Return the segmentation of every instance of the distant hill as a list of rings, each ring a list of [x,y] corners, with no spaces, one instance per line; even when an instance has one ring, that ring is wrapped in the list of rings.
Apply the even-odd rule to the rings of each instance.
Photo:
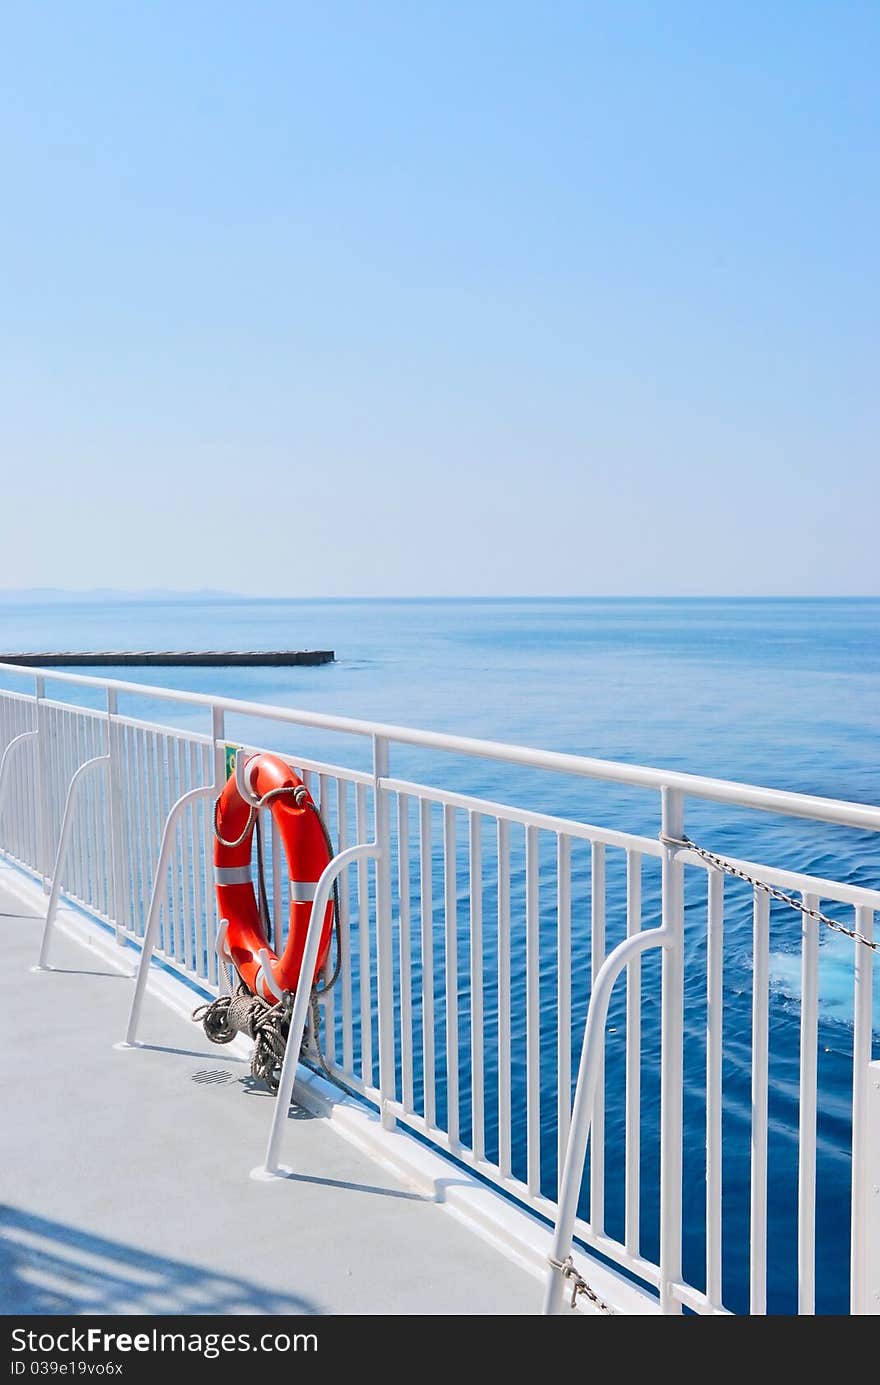
[[[112,588],[70,589],[47,587],[0,589],[0,604],[26,603],[47,604],[90,602],[129,602],[135,600],[152,600],[183,601],[195,599],[214,598],[238,599],[239,594],[215,589],[201,589],[189,591],[155,588],[128,590]]]

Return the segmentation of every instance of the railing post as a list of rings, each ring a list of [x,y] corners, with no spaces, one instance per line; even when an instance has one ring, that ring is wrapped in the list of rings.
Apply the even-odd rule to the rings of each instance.
[[[373,736],[373,753],[375,836],[378,852],[376,868],[377,997],[378,1001],[379,1081],[381,1100],[381,1122],[386,1129],[393,1129],[397,1122],[387,1109],[387,1103],[396,1097],[394,1031],[393,972],[390,860],[390,812],[389,793],[380,782],[389,775],[389,743],[384,737]]]
[[[860,1263],[855,1267],[858,1290],[851,1308],[853,1312],[866,1315],[880,1315],[880,1061],[868,1063],[863,1116],[860,1131],[853,1134],[863,1141],[860,1165],[860,1201],[864,1211],[864,1231],[861,1247]]]
[[[872,1062],[873,998],[873,951],[863,944],[855,943],[854,966],[853,1098],[852,1115],[851,1290],[850,1313],[857,1315],[880,1314],[880,1063]],[[856,930],[870,942],[874,936],[874,912],[868,907],[857,907],[855,919]]]
[[[662,923],[667,935],[662,954],[661,1045],[661,1101],[660,1284],[661,1311],[665,1314],[681,1314],[682,1307],[674,1288],[682,1279],[682,1114],[683,1036],[684,867],[677,859],[678,849],[668,842],[680,840],[683,833],[683,799],[680,791],[666,787],[661,790],[662,890]]]
[[[214,750],[214,765],[215,783],[223,786],[226,781],[225,740],[225,718],[224,709],[213,704],[211,708],[212,724],[212,734]]]
[[[107,752],[109,759],[107,811],[110,843],[110,879],[112,916],[117,944],[123,946],[125,941],[121,881],[121,871],[124,854],[122,844],[121,798],[121,782],[118,749],[118,730],[115,720],[118,710],[117,690],[109,687],[106,691],[107,734]]]
[[[38,869],[44,893],[49,893],[51,886],[49,875],[50,852],[48,787],[47,776],[47,731],[46,714],[43,702],[45,695],[45,679],[41,674],[34,677],[35,701],[35,718],[37,734],[37,755],[36,770]]]

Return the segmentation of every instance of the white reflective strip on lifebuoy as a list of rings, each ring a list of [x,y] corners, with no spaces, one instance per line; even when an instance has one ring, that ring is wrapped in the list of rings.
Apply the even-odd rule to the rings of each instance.
[[[214,866],[215,884],[225,886],[251,883],[251,869],[249,865],[229,867]]]
[[[290,893],[292,902],[308,902],[314,900],[318,881],[292,881],[290,883]]]

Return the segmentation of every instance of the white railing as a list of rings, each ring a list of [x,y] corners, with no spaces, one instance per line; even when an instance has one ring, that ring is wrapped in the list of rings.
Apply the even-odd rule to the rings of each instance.
[[[754,1312],[766,1312],[768,1267],[788,1291],[768,1230],[769,1100],[775,1096],[770,1046],[770,901],[754,889],[749,1028],[727,1032],[725,921],[743,907],[742,888],[678,842],[693,799],[877,832],[880,808],[568,755],[140,685],[0,666],[10,690],[0,690],[0,848],[5,856],[137,944],[211,995],[227,982],[213,946],[217,926],[212,877],[212,798],[226,778],[226,745],[282,752],[311,787],[339,854],[357,846],[339,875],[342,978],[323,1002],[323,1057],[336,1078],[379,1107],[384,1124],[407,1126],[556,1227],[558,1259],[564,1259],[571,1239],[619,1267],[666,1311],[724,1312],[727,1294]],[[663,804],[657,836],[591,823],[436,785],[418,764],[418,777],[392,773],[391,754],[411,761],[446,757],[460,782],[481,759],[521,770],[653,791]],[[842,1154],[851,1156],[850,1311],[877,1311],[878,1251],[868,1238],[878,1157],[874,1092],[880,1070],[872,1061],[872,950],[853,942],[851,1141],[842,1135]],[[797,1144],[794,1294],[800,1313],[816,1309],[819,1081],[819,923],[805,915],[801,930],[800,1054],[795,1113],[784,1134]],[[880,891],[773,865],[744,863],[749,873],[824,907],[870,938]],[[746,1211],[732,1218],[725,1188],[724,1085],[750,1082]],[[683,1122],[696,1102],[704,1122],[700,1206],[683,1180]],[[272,835],[266,873],[277,927],[286,922],[284,856]],[[79,780],[65,849],[56,862],[69,786],[87,761],[99,768]],[[330,758],[289,749],[292,727],[304,740],[336,743]],[[177,727],[146,719],[137,709],[158,702],[176,710]],[[581,1099],[569,1139],[578,1055]],[[684,1034],[701,1064],[685,1073]],[[597,1001],[583,1048],[590,994],[598,980]],[[278,1163],[280,1134],[275,1130],[266,1167]],[[128,1038],[138,1030],[138,988]],[[609,1025],[598,998],[622,1022]],[[552,1272],[547,1306],[559,1299]],[[617,971],[626,991],[615,1001]]]

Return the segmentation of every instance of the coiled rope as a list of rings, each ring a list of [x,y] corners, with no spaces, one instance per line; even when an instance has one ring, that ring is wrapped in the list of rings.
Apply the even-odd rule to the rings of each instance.
[[[271,1092],[277,1092],[295,995],[291,990],[274,1006],[251,992],[239,975],[239,986],[234,994],[222,996],[193,1010],[192,1020],[202,1023],[206,1036],[214,1043],[227,1044],[240,1032],[254,1041],[250,1072],[256,1080],[265,1082]],[[236,847],[243,844],[251,830],[255,828],[258,884],[257,900],[260,919],[268,945],[273,947],[273,926],[266,888],[260,810],[278,797],[293,795],[298,803],[305,803],[317,816],[331,859],[334,854],[333,843],[322,815],[303,785],[289,785],[271,790],[250,806],[245,829],[236,841],[227,841],[221,835],[218,818],[220,798],[215,799],[213,821],[215,838],[225,847]],[[332,1081],[336,1081],[325,1060],[320,1037],[320,1009],[318,1001],[336,985],[342,970],[342,945],[338,880],[333,881],[333,910],[336,956],[333,973],[323,986],[312,988],[309,1007],[310,1027],[303,1038],[302,1057],[307,1055],[309,1032],[314,1041],[316,1057],[324,1074]]]
[[[241,981],[234,995],[220,997],[195,1009],[192,1014],[192,1020],[202,1023],[206,1035],[213,1043],[228,1044],[240,1033],[252,1039],[254,1044],[250,1071],[256,1080],[265,1082],[271,1092],[277,1091],[288,1036],[293,994],[288,992],[276,1005],[270,1005],[259,996],[252,994]]]

